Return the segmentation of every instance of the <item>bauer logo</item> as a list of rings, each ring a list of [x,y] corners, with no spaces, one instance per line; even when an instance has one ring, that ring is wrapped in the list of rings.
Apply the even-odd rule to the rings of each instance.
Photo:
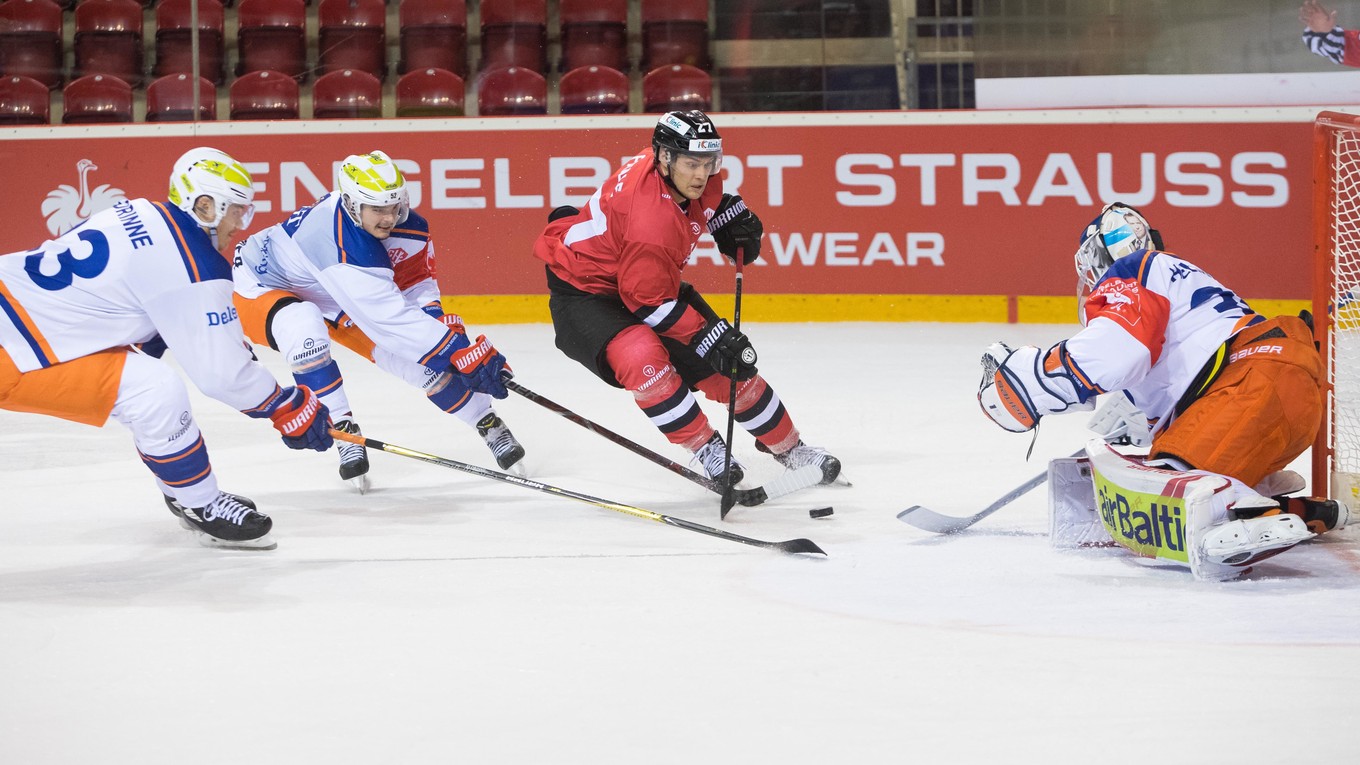
[[[1184,561],[1188,560],[1186,552],[1183,499],[1122,490],[1097,474],[1097,499],[1102,523],[1119,544],[1141,555]]]
[[[238,316],[237,310],[233,307],[228,307],[225,311],[219,312],[206,312],[209,327],[226,325],[237,320]]]

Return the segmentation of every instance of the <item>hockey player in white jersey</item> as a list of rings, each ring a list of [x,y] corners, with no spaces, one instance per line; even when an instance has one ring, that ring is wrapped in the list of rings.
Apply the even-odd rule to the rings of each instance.
[[[250,174],[230,156],[212,148],[196,148],[179,158],[172,171],[168,204],[141,199],[120,202],[59,237],[29,251],[0,255],[0,409],[49,415],[100,427],[111,417],[131,429],[136,447],[176,516],[206,544],[227,547],[272,549],[271,520],[249,500],[220,491],[182,381],[165,362],[132,348],[141,344],[173,350],[181,367],[201,391],[255,418],[269,418],[290,448],[324,450],[332,446],[327,410],[305,386],[283,388],[251,356],[232,305],[231,263],[219,249],[251,220],[253,195]]]
[[[1160,236],[1137,210],[1116,202],[1107,206],[1083,231],[1076,256],[1081,332],[1047,349],[993,345],[983,356],[984,373],[978,396],[983,411],[1005,430],[1031,431],[1043,416],[1094,408],[1098,395],[1110,394],[1090,425],[1106,438],[1088,444],[1087,458],[1051,469],[1051,519],[1056,543],[1116,543],[1139,554],[1189,565],[1197,577],[1208,580],[1234,577],[1250,564],[1347,523],[1350,509],[1338,501],[1286,496],[1305,488],[1301,475],[1283,469],[1312,443],[1322,420],[1322,369],[1307,316],[1264,317],[1199,267],[1161,250]],[[1124,441],[1150,450],[1146,459],[1128,458],[1105,443]]]
[[[294,212],[287,220],[250,237],[237,248],[234,271],[236,302],[247,335],[255,342],[276,349],[286,357],[297,383],[310,386],[330,409],[338,430],[359,435],[339,368],[331,354],[332,341],[339,342],[390,373],[423,390],[432,403],[478,430],[502,469],[511,469],[524,455],[524,450],[492,407],[490,399],[507,397],[502,375],[509,373],[504,357],[481,335],[471,342],[459,316],[442,311],[427,221],[410,209],[407,189],[401,172],[385,153],[348,156],[337,170],[336,189],[313,205]],[[367,490],[369,462],[363,445],[340,444],[340,475],[362,492]]]

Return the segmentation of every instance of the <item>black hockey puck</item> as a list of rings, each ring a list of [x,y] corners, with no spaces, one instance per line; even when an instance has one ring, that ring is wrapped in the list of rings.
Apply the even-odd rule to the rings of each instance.
[[[817,508],[809,510],[809,516],[814,519],[819,518],[823,518],[832,515],[834,511],[832,507],[828,506],[828,507]]]

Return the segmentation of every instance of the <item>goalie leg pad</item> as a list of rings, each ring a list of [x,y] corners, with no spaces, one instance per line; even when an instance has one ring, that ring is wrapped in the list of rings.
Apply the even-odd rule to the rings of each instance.
[[[1048,474],[1050,543],[1054,548],[1063,549],[1086,547],[1113,546],[1114,541],[1101,522],[1097,509],[1090,460],[1083,458],[1061,458],[1050,461]]]

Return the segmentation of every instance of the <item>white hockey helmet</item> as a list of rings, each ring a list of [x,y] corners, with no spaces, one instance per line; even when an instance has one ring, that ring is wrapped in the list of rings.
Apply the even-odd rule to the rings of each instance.
[[[1084,228],[1080,238],[1080,245],[1075,255],[1075,264],[1078,277],[1078,294],[1083,297],[1090,292],[1113,263],[1120,258],[1144,250],[1162,248],[1160,233],[1152,229],[1146,219],[1134,208],[1123,203],[1115,202],[1108,205]]]
[[[404,176],[391,159],[384,152],[376,150],[367,154],[348,156],[338,168],[336,182],[343,209],[356,225],[361,225],[360,205],[382,207],[398,204],[397,223],[405,221],[409,213],[409,198]]]
[[[242,205],[246,208],[242,218],[242,228],[248,228],[254,213],[254,190],[251,176],[241,163],[222,151],[208,147],[198,147],[183,154],[175,163],[171,174],[168,198],[170,202],[199,221],[203,227],[213,229],[219,225],[229,206],[235,204]],[[214,202],[214,218],[205,222],[194,214],[196,200],[206,195]]]

